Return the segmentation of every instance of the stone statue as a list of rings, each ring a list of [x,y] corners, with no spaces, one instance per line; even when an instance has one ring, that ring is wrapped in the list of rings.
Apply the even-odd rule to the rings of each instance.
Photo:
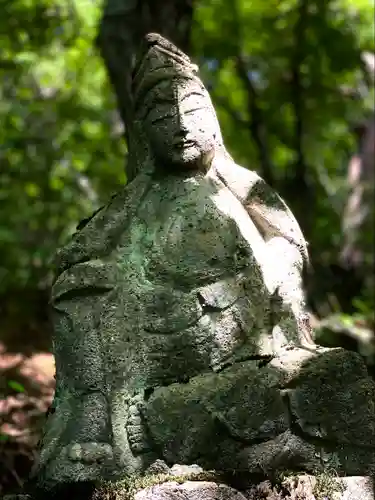
[[[105,479],[113,480],[127,475],[143,473],[161,459],[168,467],[174,463],[191,464],[222,470],[270,473],[280,467],[310,470],[332,462],[339,472],[357,473],[375,464],[374,384],[368,379],[363,361],[355,353],[318,348],[312,340],[305,310],[301,276],[308,259],[306,244],[296,220],[282,199],[255,173],[236,165],[225,149],[213,105],[194,65],[183,52],[158,35],[147,35],[133,77],[133,119],[129,134],[129,181],[126,187],[82,225],[69,243],[57,253],[57,273],[51,294],[55,328],[53,343],[56,360],[56,391],[53,414],[48,417],[36,471],[39,486],[47,489],[66,482]],[[361,410],[362,422],[353,432],[351,411]]]

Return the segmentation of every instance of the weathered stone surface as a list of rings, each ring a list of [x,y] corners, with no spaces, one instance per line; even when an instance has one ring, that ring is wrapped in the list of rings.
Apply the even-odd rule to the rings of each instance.
[[[240,469],[255,473],[265,472],[269,473],[276,469],[299,467],[312,471],[321,469],[333,463],[336,469],[349,474],[371,473],[375,468],[373,439],[375,421],[374,404],[374,382],[367,376],[364,364],[359,355],[339,349],[331,350],[322,350],[318,353],[309,353],[310,358],[293,379],[287,371],[290,357],[293,371],[296,350],[286,350],[277,357],[278,366],[282,365],[286,371],[277,370],[274,362],[262,366],[256,361],[237,363],[217,374],[207,374],[195,377],[185,384],[175,384],[155,390],[142,410],[152,439],[168,461],[193,461],[202,456],[202,450],[210,449],[216,463],[211,462],[208,451],[206,466]],[[351,376],[351,383],[347,383],[346,370]]]
[[[336,496],[338,500],[374,500],[375,496],[374,497],[375,487],[374,480],[369,477],[354,476],[352,477],[346,477],[335,480],[341,482],[345,489],[342,493],[341,498]],[[333,500],[337,500],[334,497]]]
[[[194,475],[204,472],[197,466],[188,466],[174,465],[170,471],[169,475],[173,477],[172,470],[179,476],[176,481],[172,477],[165,479],[161,476],[145,478],[145,482],[151,483],[146,486],[126,488],[122,482],[99,487],[91,493],[85,494],[79,493],[79,500],[203,500],[341,500],[375,500],[373,480],[369,477],[356,476],[339,478],[333,473],[316,476],[308,475],[290,475],[273,482],[268,480],[260,482],[240,491],[221,482],[194,479]],[[3,500],[47,500],[45,496],[41,498],[37,496],[23,495],[6,495]],[[65,498],[70,495],[77,497],[76,491],[72,490],[57,498]],[[192,479],[188,479],[189,474],[193,474]],[[182,479],[185,474],[187,479]]]
[[[3,500],[32,500],[32,498],[30,495],[24,494],[14,494],[9,495],[5,495],[3,498]]]
[[[182,498],[188,500],[246,500],[245,496],[224,484],[219,484],[208,482],[197,482],[189,481],[179,485],[177,482],[170,482],[148,488],[135,494],[134,500],[178,500]]]
[[[138,141],[137,154],[130,155],[136,177],[120,193],[83,225],[57,256],[57,274],[52,293],[55,329],[54,346],[57,373],[54,412],[48,419],[35,474],[39,485],[46,489],[71,481],[114,480],[164,464],[197,464],[205,468],[270,475],[287,468],[314,472],[331,466],[341,474],[372,474],[375,468],[375,389],[361,356],[344,350],[319,348],[311,342],[302,286],[302,269],[307,260],[306,244],[295,218],[280,197],[254,173],[236,165],[225,150],[211,100],[188,57],[167,42],[153,35],[148,41],[134,78],[134,128],[128,132]]]
[[[321,476],[302,475],[290,476],[286,477],[280,484],[273,485],[268,481],[255,485],[249,490],[244,493],[247,500],[258,500],[262,499],[267,500],[368,500],[374,500],[373,481],[368,477],[363,477],[357,476],[341,478],[326,474]]]

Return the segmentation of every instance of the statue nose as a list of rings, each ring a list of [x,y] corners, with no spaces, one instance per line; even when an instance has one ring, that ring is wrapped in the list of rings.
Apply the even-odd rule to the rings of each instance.
[[[187,121],[184,115],[182,113],[179,117],[179,128],[181,132],[186,134],[187,132],[188,127],[187,125]]]
[[[188,134],[188,131],[185,129],[180,129],[176,134],[174,138],[173,143],[175,145],[182,145],[185,141]]]
[[[188,136],[188,132],[187,128],[182,128],[182,126],[176,135],[176,138],[182,139],[186,138],[187,134]]]
[[[193,117],[188,113],[186,113],[187,109],[181,109],[178,117],[179,123],[179,130],[181,134],[185,137],[191,130],[193,125],[192,120]]]

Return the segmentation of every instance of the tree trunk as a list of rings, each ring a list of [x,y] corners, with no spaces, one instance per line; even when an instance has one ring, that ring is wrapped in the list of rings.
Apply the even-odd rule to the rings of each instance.
[[[117,97],[120,115],[125,127],[125,138],[127,139],[127,127],[131,119],[132,98],[131,93],[131,77],[138,49],[144,35],[150,32],[156,32],[169,39],[185,52],[189,54],[190,36],[193,11],[192,0],[106,0],[97,38],[97,44],[103,58],[112,84]]]

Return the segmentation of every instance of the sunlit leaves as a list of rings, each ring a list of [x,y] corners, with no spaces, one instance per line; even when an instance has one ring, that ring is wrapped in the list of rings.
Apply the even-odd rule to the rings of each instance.
[[[112,125],[115,103],[106,79],[105,70],[93,44],[100,13],[100,5],[91,1],[73,0],[0,0],[0,10],[7,13],[0,18],[0,33],[4,34],[0,58],[0,173],[0,198],[2,202],[0,217],[0,289],[14,285],[21,286],[30,280],[36,286],[40,279],[44,280],[52,254],[74,229],[79,219],[88,214],[124,181],[124,147],[120,136],[113,137]]]
[[[240,51],[247,57],[248,67],[262,81],[261,85],[255,85],[258,106],[261,110],[270,138],[269,144],[277,167],[282,169],[288,162],[285,147],[293,147],[293,129],[295,117],[292,104],[295,91],[291,78],[294,57],[298,57],[302,85],[305,140],[307,151],[315,148],[320,150],[320,161],[326,162],[326,168],[338,168],[328,152],[332,150],[332,143],[342,145],[346,148],[351,139],[347,126],[360,106],[359,102],[352,102],[345,94],[346,89],[357,88],[361,76],[359,72],[361,54],[367,45],[365,33],[373,28],[373,6],[366,0],[317,0],[308,2],[304,20],[300,17],[301,0],[277,0],[266,2],[259,0],[249,2],[238,0],[233,2],[200,0],[196,12],[196,22],[193,40],[196,52],[216,61],[219,70],[206,69],[204,75],[210,82],[214,99],[220,114],[226,114],[224,134],[230,139],[228,145],[235,156],[243,156],[244,143],[242,134],[237,131],[251,120],[247,99],[234,67],[233,59]],[[298,23],[303,23],[300,39],[296,39],[296,28]],[[336,161],[340,162],[340,147],[336,150]],[[327,144],[327,159],[323,156]],[[248,129],[248,140],[253,140]],[[327,123],[331,130],[327,134]],[[251,156],[251,146],[247,153]],[[256,158],[250,160],[253,165]]]

